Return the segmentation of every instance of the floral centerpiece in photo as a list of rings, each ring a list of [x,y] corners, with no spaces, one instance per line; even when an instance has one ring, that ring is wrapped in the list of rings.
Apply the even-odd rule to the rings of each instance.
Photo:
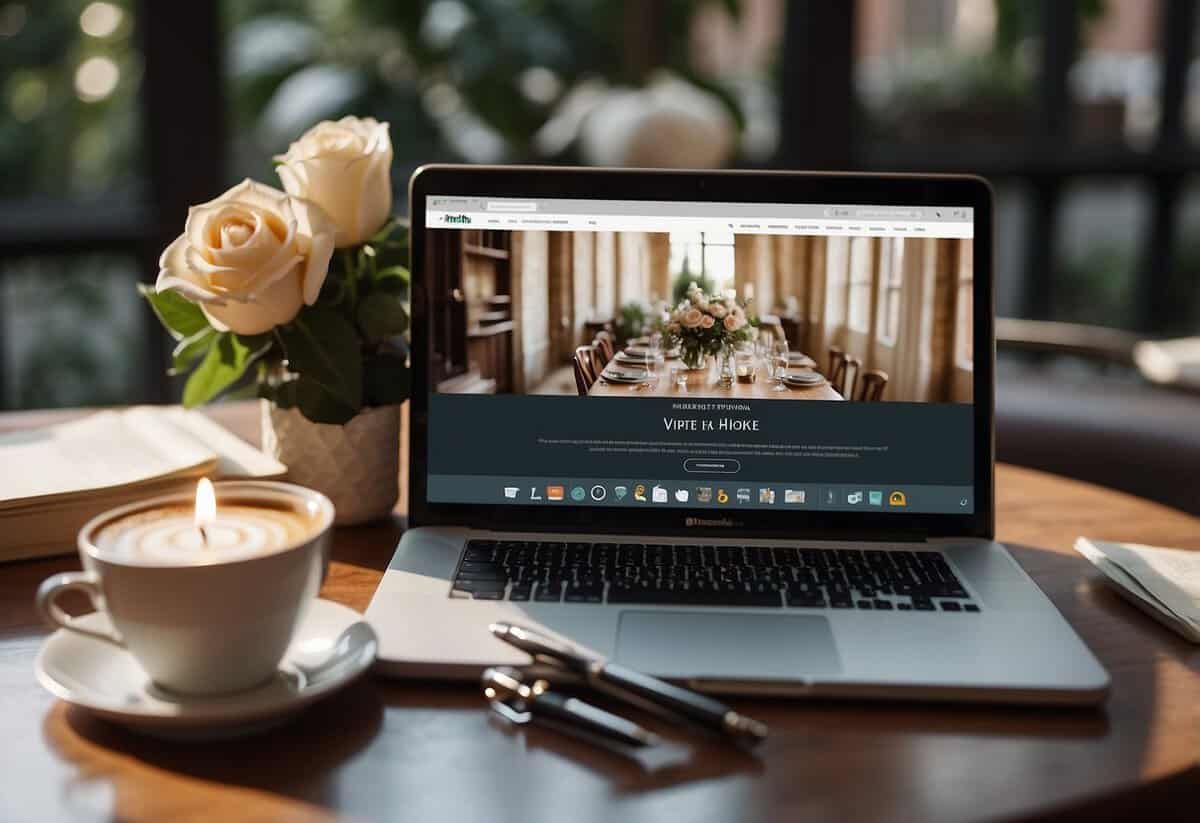
[[[665,334],[668,347],[678,346],[682,362],[690,369],[702,369],[708,356],[730,351],[736,344],[751,340],[753,322],[731,290],[719,295],[705,293],[696,283],[692,283],[687,290],[685,298],[670,313],[666,321]]]

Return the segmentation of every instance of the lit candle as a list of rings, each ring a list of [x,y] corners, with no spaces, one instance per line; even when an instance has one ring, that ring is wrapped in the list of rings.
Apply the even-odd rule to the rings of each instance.
[[[199,480],[193,501],[165,503],[132,512],[100,528],[96,536],[96,544],[103,550],[135,562],[179,564],[222,562],[273,552],[299,541],[312,532],[315,522],[312,513],[294,507],[257,499],[250,493],[231,494],[218,509],[215,487],[207,478]]]
[[[216,520],[216,504],[215,491],[211,482],[208,478],[201,478],[197,486],[194,510],[194,524],[200,535],[203,544],[207,549],[208,543],[207,528]]]

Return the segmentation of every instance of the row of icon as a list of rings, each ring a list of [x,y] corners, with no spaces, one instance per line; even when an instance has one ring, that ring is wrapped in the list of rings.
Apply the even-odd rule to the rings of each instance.
[[[548,501],[564,501],[568,495],[573,502],[583,502],[589,498],[595,502],[603,502],[610,495],[610,488],[600,483],[587,488],[577,485],[568,489],[563,485],[551,484],[544,487],[531,486],[528,499],[533,502]],[[632,488],[632,498],[636,502],[669,503],[673,497],[675,502],[685,504],[691,502],[693,495],[692,489],[677,488],[672,491],[661,485],[634,484]],[[727,504],[734,498],[739,505],[752,503],[752,488],[734,488],[732,497],[729,491],[720,487],[701,486],[694,489],[695,503],[710,503]],[[845,493],[845,504],[852,505],[884,506],[884,493],[880,490],[858,490]],[[784,488],[783,493],[783,504],[802,505],[808,503],[805,489]],[[758,489],[758,504],[775,506],[777,499],[776,488],[762,487]],[[887,496],[887,505],[893,507],[907,507],[907,497],[903,491],[893,490]],[[833,489],[823,489],[822,504],[831,506],[839,504],[839,493]],[[611,493],[616,501],[623,501],[630,493],[630,487],[625,485],[611,486]],[[503,492],[506,499],[519,500],[521,488],[517,486],[504,486]]]

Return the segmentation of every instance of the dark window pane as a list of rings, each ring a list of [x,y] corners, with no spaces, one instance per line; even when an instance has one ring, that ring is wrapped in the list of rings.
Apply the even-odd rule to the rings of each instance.
[[[1053,286],[1053,319],[1082,323],[1131,328],[1136,323],[1133,284],[1136,277],[1141,243],[1148,229],[1148,201],[1144,186],[1136,180],[1075,183],[1067,188],[1060,219]]]
[[[7,262],[0,267],[0,321],[4,406],[20,408],[52,407],[127,403],[143,394],[147,359],[142,324],[141,298],[136,294],[137,266],[135,259],[121,256],[91,255],[74,257],[36,258]]]
[[[141,140],[137,95],[142,67],[134,41],[134,8],[131,0],[66,3],[30,2],[0,2],[0,169],[0,198],[88,198],[104,195],[135,199],[140,181]]]
[[[943,143],[965,138],[991,140],[1016,137],[1024,134],[1034,99],[1041,21],[1036,2],[994,2],[990,0],[857,0],[856,87],[872,133],[890,140]]]
[[[1076,118],[1075,133],[1080,142],[1129,143],[1137,147],[1147,147],[1156,136],[1159,119],[1161,55],[1157,53],[1162,6],[1160,0],[1109,0],[1104,3],[1082,3],[1079,22],[1081,47],[1069,77]]]

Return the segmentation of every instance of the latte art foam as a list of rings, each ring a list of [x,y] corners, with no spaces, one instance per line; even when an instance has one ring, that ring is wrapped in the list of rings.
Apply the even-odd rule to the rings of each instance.
[[[205,540],[194,524],[193,510],[181,506],[155,509],[129,515],[104,526],[96,534],[95,545],[104,555],[121,562],[157,565],[192,565],[232,561],[270,553],[300,542],[313,532],[313,524],[308,517],[291,510],[257,505],[221,504],[214,521],[205,528]]]

